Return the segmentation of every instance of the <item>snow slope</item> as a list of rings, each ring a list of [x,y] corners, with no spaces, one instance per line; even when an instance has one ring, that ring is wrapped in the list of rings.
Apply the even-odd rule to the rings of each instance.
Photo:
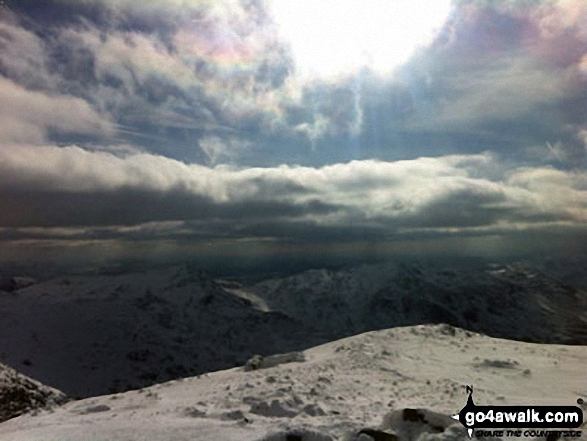
[[[587,397],[586,371],[587,347],[536,344],[496,339],[442,325],[428,325],[370,332],[313,348],[302,353],[305,360],[252,371],[236,368],[158,385],[145,389],[68,403],[55,411],[23,416],[0,424],[0,441],[64,440],[103,441],[167,440],[282,441],[360,440],[370,441],[374,438],[354,436],[363,429],[377,429],[398,435],[400,440],[468,439],[460,424],[446,426],[446,415],[459,411],[466,403],[465,384],[474,385],[476,404],[545,405],[574,405],[579,397]],[[436,419],[445,431],[434,435],[418,435],[432,429],[423,422],[407,422],[405,408],[426,408],[441,415],[429,414],[427,420]]]

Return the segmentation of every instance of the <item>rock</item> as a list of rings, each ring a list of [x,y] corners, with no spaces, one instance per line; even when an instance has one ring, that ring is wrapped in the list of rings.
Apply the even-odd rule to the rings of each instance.
[[[360,430],[357,434],[355,438],[358,441],[397,441],[400,439],[395,435],[381,430],[367,428]]]
[[[270,434],[257,441],[333,441],[332,437],[311,430],[305,429],[294,429],[286,431],[282,431],[275,433]]]
[[[459,423],[447,415],[431,411],[427,409],[416,409],[407,408],[394,411],[385,416],[381,429],[392,431],[401,441],[414,441],[420,438],[421,434],[439,434],[445,432],[448,427]]]
[[[249,359],[246,363],[244,367],[244,371],[249,371],[274,367],[283,364],[295,362],[305,362],[305,355],[301,352],[288,352],[290,353],[277,354],[265,357],[260,355],[256,355]]]
[[[46,408],[51,408],[69,401],[69,398],[62,392],[42,384],[4,365],[0,364],[0,422],[10,419],[31,411]]]

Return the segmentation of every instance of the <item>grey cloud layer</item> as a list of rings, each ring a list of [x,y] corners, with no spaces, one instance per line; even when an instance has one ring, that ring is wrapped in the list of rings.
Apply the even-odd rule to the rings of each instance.
[[[281,238],[311,236],[333,237],[349,228],[368,231],[381,237],[403,229],[479,229],[502,231],[557,225],[584,226],[587,221],[587,174],[580,172],[565,172],[549,168],[506,168],[490,155],[452,156],[393,162],[357,161],[318,168],[288,166],[241,169],[223,166],[211,168],[147,154],[130,155],[122,158],[105,152],[89,152],[76,147],[18,147],[0,152],[0,199],[4,208],[0,216],[0,224],[14,228],[37,227],[136,225],[154,222],[179,222],[179,231],[186,229],[209,235],[237,237],[276,235]],[[501,169],[499,179],[487,177],[487,170]]]

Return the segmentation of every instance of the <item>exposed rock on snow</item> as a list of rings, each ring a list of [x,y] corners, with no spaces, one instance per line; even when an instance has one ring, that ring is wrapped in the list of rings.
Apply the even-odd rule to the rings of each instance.
[[[454,420],[446,415],[431,411],[427,409],[415,409],[408,408],[392,412],[384,417],[382,428],[393,431],[401,441],[410,441],[420,439],[423,434],[443,434],[448,428],[456,425]],[[464,428],[457,425],[456,429],[463,435],[465,431]]]
[[[51,408],[68,401],[67,395],[55,389],[46,386],[19,373],[15,370],[4,365],[0,364],[0,422],[4,421],[34,410]]]
[[[333,441],[333,439],[329,436],[305,429],[293,429],[293,430],[277,432],[264,437],[258,441]]]
[[[381,430],[373,429],[365,428],[367,429],[362,429],[353,437],[352,441],[398,441],[398,437],[396,435],[385,432]]]
[[[295,351],[283,354],[277,354],[264,357],[260,355],[256,355],[247,361],[244,367],[244,370],[247,371],[270,368],[283,364],[295,362],[301,362],[305,361],[305,357],[303,353]]]

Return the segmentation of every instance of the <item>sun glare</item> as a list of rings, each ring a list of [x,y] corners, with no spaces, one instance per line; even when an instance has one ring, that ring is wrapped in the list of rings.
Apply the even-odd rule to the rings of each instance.
[[[396,67],[407,61],[417,48],[430,44],[448,18],[451,8],[451,0],[275,0],[271,3],[274,17],[282,37],[290,43],[295,59],[298,71],[301,75],[326,77],[346,74],[367,66],[379,74],[389,73]]]

